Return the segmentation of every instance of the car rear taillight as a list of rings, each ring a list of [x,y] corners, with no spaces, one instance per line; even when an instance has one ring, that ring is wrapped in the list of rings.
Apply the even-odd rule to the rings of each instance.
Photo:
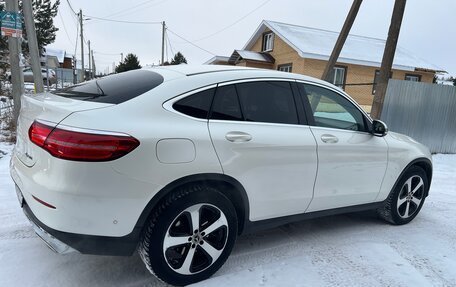
[[[54,128],[53,126],[49,126],[40,122],[35,121],[32,125],[29,130],[29,137],[31,141],[41,147],[44,145],[46,138],[47,138]]]
[[[103,132],[99,132],[91,130],[75,129],[59,126],[55,127],[49,126],[41,122],[35,121],[31,126],[29,130],[29,137],[32,142],[44,149],[55,157],[68,160],[79,161],[109,161],[117,159],[127,154],[136,148],[140,144],[138,140],[126,134]]]

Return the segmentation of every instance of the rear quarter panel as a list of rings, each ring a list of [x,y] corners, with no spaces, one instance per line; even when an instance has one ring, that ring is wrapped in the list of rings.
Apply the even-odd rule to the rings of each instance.
[[[135,150],[120,159],[107,163],[107,168],[115,172],[121,177],[137,183],[133,183],[130,188],[122,190],[110,190],[121,197],[120,193],[129,194],[135,198],[136,206],[130,206],[133,212],[118,210],[119,216],[127,221],[131,231],[148,202],[164,187],[175,180],[189,175],[205,173],[223,173],[209,136],[207,120],[194,119],[165,110],[162,106],[162,95],[160,90],[154,90],[132,100],[106,109],[74,113],[60,123],[69,126],[98,130],[120,132],[128,134],[138,139],[141,143]],[[172,143],[178,142],[193,143],[194,149],[194,155],[173,161],[159,159],[157,148],[162,151],[165,147],[168,156],[173,152],[168,149],[176,148],[171,144],[164,147],[163,142]],[[106,194],[110,191],[99,190],[95,191]],[[176,150],[175,156],[183,152]],[[163,90],[164,93],[170,90]]]

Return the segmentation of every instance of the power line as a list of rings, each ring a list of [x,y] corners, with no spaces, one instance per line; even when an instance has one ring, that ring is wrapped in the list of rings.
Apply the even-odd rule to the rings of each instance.
[[[266,0],[261,4],[234,22],[227,26],[219,30],[201,38],[194,40],[194,42],[197,42],[211,37],[230,28],[246,18],[250,15],[252,14],[265,5],[272,0]]]
[[[82,38],[83,40],[85,45],[88,46],[88,43],[84,36],[84,34]]]
[[[67,2],[70,8],[74,14],[74,15],[78,15],[77,14],[73,8],[69,0],[65,1]]]
[[[199,46],[188,40],[177,34],[168,28],[166,29],[174,35],[188,43],[214,56],[215,56],[217,55]]]
[[[129,11],[133,9],[141,6],[150,2],[154,1],[156,0],[148,0],[143,2],[142,2],[129,8],[121,10],[118,11],[105,16],[103,17],[111,17],[115,15],[122,14],[127,11]]]
[[[74,23],[76,26],[76,28],[79,24],[79,20],[78,15],[74,10],[72,7],[71,3],[67,0],[68,8],[70,9],[70,13],[72,17],[75,22]]]
[[[119,15],[119,16],[124,14],[124,13],[135,9],[146,4],[151,4],[149,3],[153,2],[157,0],[146,0],[148,1],[144,1],[126,9],[125,8],[116,12],[115,12],[103,17],[107,18],[111,17],[115,15]],[[159,4],[158,2],[157,4]],[[129,14],[128,12],[127,14]]]
[[[77,47],[79,35],[79,25],[77,25],[77,26],[76,41],[74,54],[76,57]]]
[[[165,48],[166,56],[166,61],[170,60],[169,59],[168,51],[169,47],[166,42],[165,40],[166,46],[166,50]]]
[[[122,53],[105,53],[97,51],[92,52],[95,54],[97,54],[111,56],[118,56]]]
[[[176,55],[175,54],[173,50],[169,36],[166,30],[166,38],[168,42],[170,50],[171,50],[172,55]]]
[[[157,6],[163,3],[169,1],[167,0],[163,0],[155,3],[144,3],[147,5],[144,7],[130,7],[133,9],[125,9],[125,11],[118,12],[116,15],[116,17],[123,17],[127,15],[129,15],[133,13],[137,13],[138,8],[145,9],[152,7]],[[112,17],[112,14],[110,17],[106,16],[106,18]],[[153,2],[151,1],[150,1],[148,2]]]
[[[83,15],[86,17],[87,17],[99,20],[113,22],[123,23],[132,24],[160,24],[163,22],[158,22],[136,21],[128,21],[112,19],[105,18],[88,15]]]
[[[62,23],[64,30],[69,41],[73,46],[74,44],[74,42],[72,41],[66,28],[66,26],[64,22],[63,17],[62,18],[60,7],[58,13]]]

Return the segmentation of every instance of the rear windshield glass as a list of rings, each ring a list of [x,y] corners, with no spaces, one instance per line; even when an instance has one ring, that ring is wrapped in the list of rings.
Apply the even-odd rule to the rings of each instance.
[[[125,102],[153,89],[163,83],[163,77],[159,74],[151,71],[141,70],[134,70],[108,76],[79,84],[52,92],[52,93],[63,97],[86,101],[100,102],[102,103],[117,104]]]

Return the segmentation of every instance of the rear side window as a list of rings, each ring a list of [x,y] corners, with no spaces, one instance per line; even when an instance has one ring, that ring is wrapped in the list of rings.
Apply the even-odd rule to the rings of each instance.
[[[289,82],[271,81],[264,81],[262,82],[253,82],[237,84],[236,86],[241,105],[243,116],[246,121],[263,122],[291,124],[298,124],[298,117],[293,94]]]
[[[211,119],[226,120],[242,121],[243,119],[238,98],[236,91],[235,85],[230,85],[228,86],[223,86],[218,88],[216,94],[213,105]]]
[[[189,96],[182,99],[173,104],[173,108],[177,111],[192,117],[204,119],[207,119],[210,108],[215,90],[216,89],[208,89]]]
[[[144,70],[134,70],[117,74],[111,75],[98,79],[86,82],[52,92],[54,94],[64,97],[78,100],[89,101],[113,104],[119,104],[134,98],[159,86],[164,80],[161,75],[152,71]]]

